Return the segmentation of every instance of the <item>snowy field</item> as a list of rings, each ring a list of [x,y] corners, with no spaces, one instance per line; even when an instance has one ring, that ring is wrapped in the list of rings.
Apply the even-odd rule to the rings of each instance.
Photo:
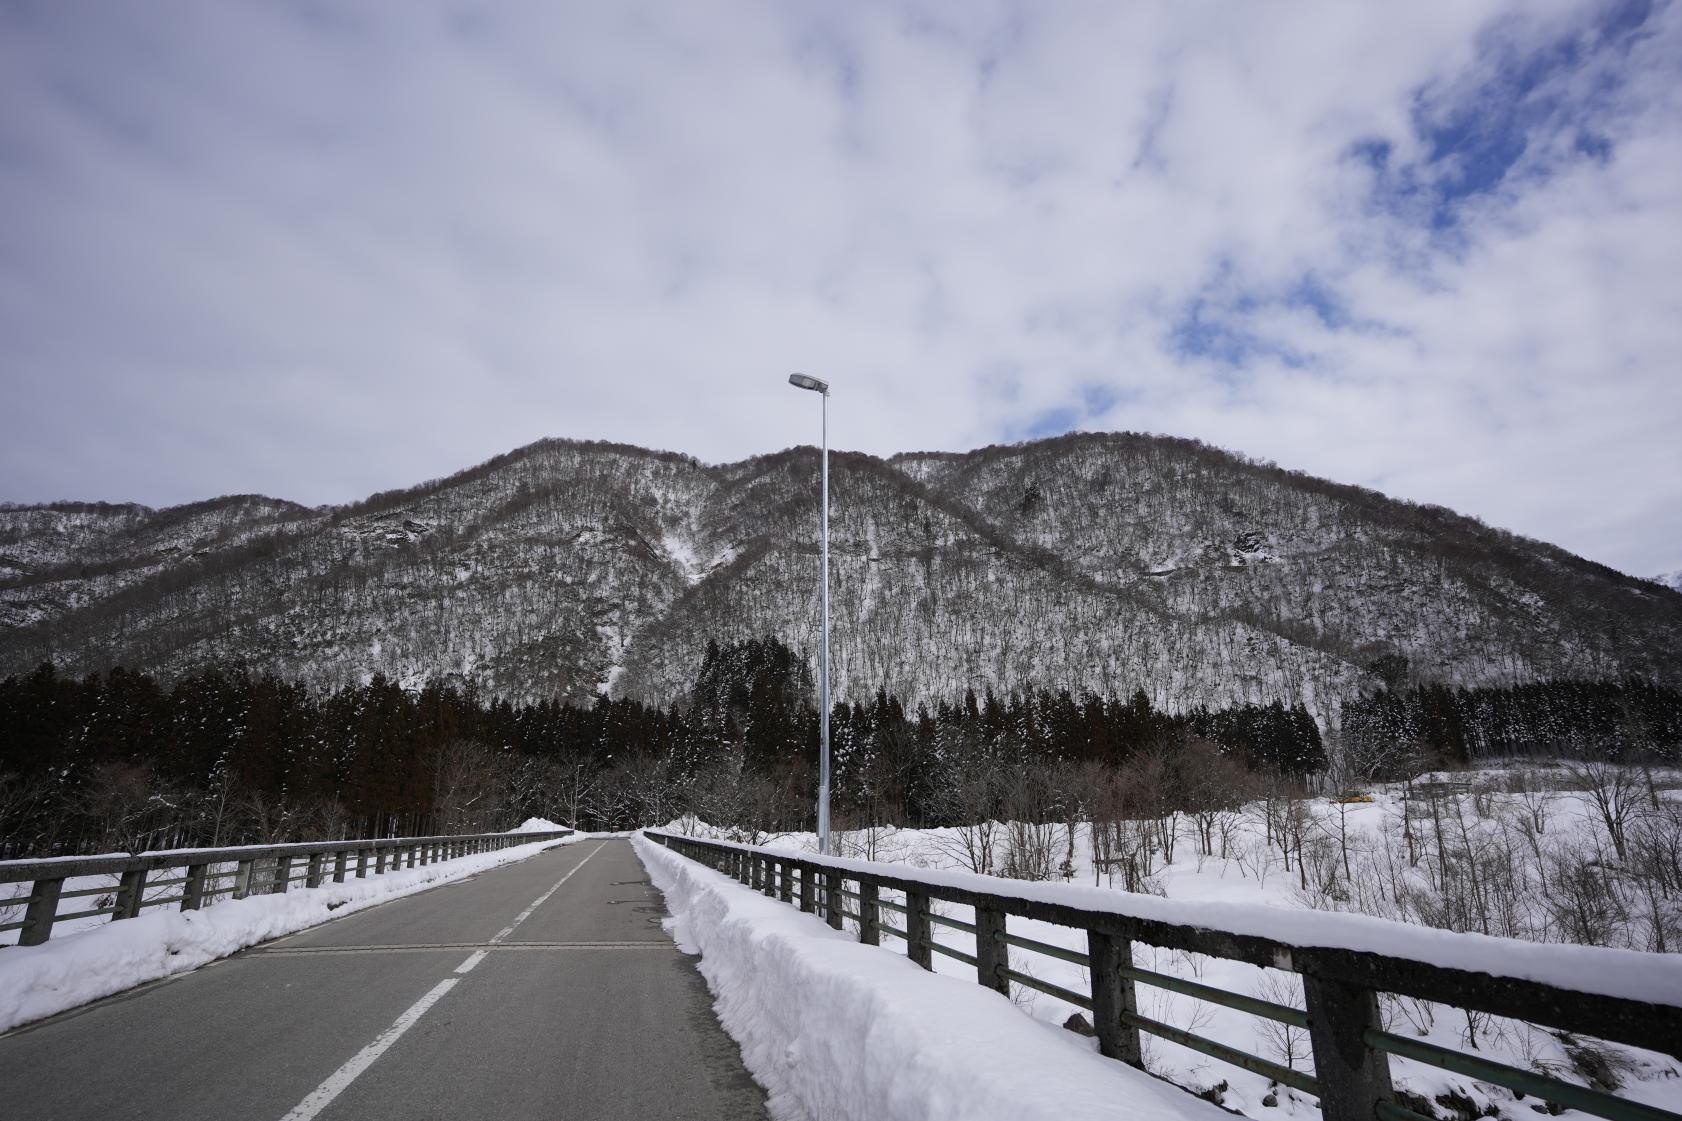
[[[552,847],[577,842],[582,833],[557,840],[548,840],[315,888],[295,888],[283,894],[221,900],[200,910],[153,909],[127,920],[113,922],[105,915],[55,926],[53,938],[38,947],[8,946],[0,950],[0,1032],[142,984],[196,968],[247,947],[397,898],[526,858]],[[533,819],[512,832],[533,832],[564,828]]]
[[[1647,950],[1678,921],[1676,895],[1649,889],[1635,873],[1643,832],[1678,818],[1674,775],[1661,776],[1650,790],[1629,785],[1621,858],[1593,790],[1540,789],[1534,772],[1483,772],[1476,775],[1428,776],[1437,786],[1380,787],[1354,802],[1314,801],[1235,807],[1217,819],[1123,823],[1097,836],[1089,823],[1036,825],[991,823],[966,829],[858,831],[839,835],[837,855],[933,869],[1001,868],[1036,863],[1055,881],[1119,890],[1128,876],[1145,889],[1139,910],[1184,903],[1229,930],[1238,922],[1258,933],[1347,926],[1346,917],[1305,912],[1362,911],[1387,919],[1538,942],[1596,941],[1605,946]],[[1561,1035],[1538,1027],[1409,999],[1383,998],[1387,1029],[1603,1090],[1674,1112],[1682,1112],[1682,1071],[1670,1056]],[[1316,1099],[1165,1040],[1143,1036],[1147,1069],[1224,1107],[1259,1118],[1318,1114]],[[1140,1014],[1306,1073],[1313,1070],[1306,1032],[1141,983],[1137,988]],[[1682,954],[1598,955],[1574,983],[1565,957],[1539,947],[1530,959],[1554,961],[1535,979],[1682,1004]],[[1527,1117],[1538,1105],[1506,1090],[1393,1056],[1396,1087],[1443,1118]],[[1135,946],[1137,967],[1281,1004],[1303,1006],[1296,975],[1190,953]],[[1085,968],[1012,947],[1011,968],[1078,992],[1091,991]],[[669,831],[760,842],[774,849],[809,854],[816,848],[812,834],[748,838],[690,820],[673,822]],[[1046,1025],[1062,1025],[1079,1008],[1017,985],[1012,998],[1021,1013]],[[1085,932],[1011,917],[1011,933],[1084,953]],[[1435,931],[1356,920],[1393,931],[1398,948],[1419,941],[1426,961]],[[936,954],[936,972],[975,984],[973,966]],[[935,925],[937,940],[967,954],[975,949],[970,933]],[[1507,968],[1527,958],[1520,945],[1487,942]],[[974,918],[966,907],[938,903],[935,909],[963,922]],[[881,953],[901,956],[904,944],[884,934]],[[1063,1031],[1070,1045],[1095,1048],[1090,1038]],[[795,915],[801,927],[828,930],[816,918]],[[1172,831],[1172,862],[1162,845],[1164,827]],[[1034,893],[1040,886],[1008,881],[1003,885]],[[1592,906],[1594,915],[1562,914]]]

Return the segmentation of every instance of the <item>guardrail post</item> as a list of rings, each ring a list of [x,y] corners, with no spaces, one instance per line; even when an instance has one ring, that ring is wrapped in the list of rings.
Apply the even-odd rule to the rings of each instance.
[[[845,878],[836,870],[827,870],[824,875],[826,918],[828,925],[837,930],[843,929],[842,901],[843,897],[841,893]]]
[[[860,943],[875,945],[880,945],[880,924],[879,891],[877,884],[873,881],[868,883],[861,879],[859,883],[860,905]]]
[[[325,854],[315,853],[309,856],[306,875],[306,887],[311,888],[319,887],[322,881]]]
[[[792,865],[787,859],[779,860],[779,898],[784,903],[790,903],[792,899]]]
[[[24,924],[20,931],[19,945],[29,946],[42,944],[49,939],[54,922],[64,881],[63,877],[36,880],[33,885],[30,901],[26,910]]]
[[[143,898],[146,873],[144,868],[128,870],[122,873],[116,897],[113,921],[132,918],[138,915]]]
[[[375,864],[374,871],[375,875],[383,875],[386,869],[387,855],[387,849],[384,847],[375,847]]]
[[[347,850],[337,850],[333,855],[334,863],[332,877],[333,883],[341,883],[345,881],[349,854]]]
[[[1304,973],[1302,977],[1313,1060],[1320,1087],[1321,1111],[1325,1121],[1371,1121],[1379,1103],[1393,1097],[1388,1057],[1368,1046],[1364,1037],[1368,1030],[1382,1030],[1379,1008],[1374,992]]]
[[[289,891],[293,858],[288,855],[276,855],[272,894],[281,894]]]
[[[363,878],[367,876],[368,858],[368,849],[357,849],[357,865],[355,874],[357,878]]]
[[[183,911],[200,909],[202,907],[208,869],[206,864],[189,865],[180,906]]]
[[[808,864],[800,867],[799,909],[806,914],[815,912],[816,892],[813,867]]]
[[[253,859],[245,859],[237,862],[232,894],[233,899],[243,899],[249,896],[254,863]]]
[[[929,918],[930,898],[925,891],[908,890],[906,894],[908,956],[912,962],[927,970],[933,970],[931,942],[932,934]]]
[[[1008,945],[1001,940],[1005,932],[1005,915],[1002,911],[976,906],[975,911],[978,980],[982,985],[993,989],[1008,997],[1010,993],[1009,981],[1004,972],[1008,967]]]
[[[1088,931],[1094,1026],[1101,1055],[1144,1069],[1139,1030],[1128,1018],[1137,1015],[1136,994],[1132,978],[1123,975],[1122,970],[1133,966],[1131,940],[1099,931]]]
[[[776,880],[777,870],[780,862],[768,856],[763,859],[763,873],[762,892],[768,897],[774,897],[776,893]]]

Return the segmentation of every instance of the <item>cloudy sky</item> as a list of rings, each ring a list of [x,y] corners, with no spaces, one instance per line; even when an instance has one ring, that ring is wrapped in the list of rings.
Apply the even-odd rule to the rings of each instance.
[[[181,501],[246,490],[326,504],[440,475],[545,435],[621,440],[724,461],[816,439],[817,400],[784,384],[793,369],[832,380],[831,442],[867,452],[966,448],[1084,429],[1166,432],[1471,514],[1642,575],[1682,565],[1682,3],[1457,0],[1441,3],[746,3],[118,2],[0,0],[0,499]]]

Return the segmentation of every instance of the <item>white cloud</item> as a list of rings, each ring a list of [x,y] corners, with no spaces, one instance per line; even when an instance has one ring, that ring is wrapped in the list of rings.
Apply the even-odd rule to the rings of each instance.
[[[1487,3],[1232,5],[407,5],[370,12],[309,5],[13,6],[0,20],[0,336],[8,340],[1,460],[9,498],[102,497],[162,502],[245,488],[328,502],[437,475],[545,434],[618,439],[725,460],[813,439],[810,402],[780,384],[796,368],[832,379],[834,443],[868,451],[970,447],[1064,422],[1171,432],[1469,512],[1638,572],[1682,562],[1678,284],[1682,21],[1674,4],[1654,9],[1631,41],[1619,8]],[[1440,193],[1488,153],[1475,145],[1433,164],[1433,135],[1468,119],[1526,142],[1505,179],[1460,199]],[[1357,144],[1388,144],[1381,169]]]

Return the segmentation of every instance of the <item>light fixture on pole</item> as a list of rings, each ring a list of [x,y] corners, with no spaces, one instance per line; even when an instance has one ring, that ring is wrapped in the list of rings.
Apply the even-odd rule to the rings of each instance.
[[[821,496],[821,586],[820,711],[820,745],[817,831],[820,855],[828,855],[830,848],[829,797],[830,775],[830,749],[829,730],[830,708],[829,673],[829,602],[827,460],[827,402],[829,387],[827,382],[807,375],[796,373],[789,376],[789,383],[799,388],[818,392],[822,397]]]

